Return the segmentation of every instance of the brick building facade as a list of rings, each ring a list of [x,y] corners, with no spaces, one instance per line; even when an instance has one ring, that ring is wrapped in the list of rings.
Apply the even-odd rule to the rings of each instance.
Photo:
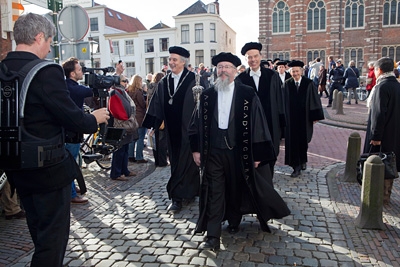
[[[357,66],[363,66],[363,71],[366,71],[367,63],[383,56],[388,56],[400,62],[400,0],[324,0],[259,0],[259,42],[263,44],[263,49],[262,53],[264,58],[297,59],[308,62],[319,56],[326,64],[327,56],[332,55],[335,59],[342,58],[346,67],[350,60],[356,61]]]

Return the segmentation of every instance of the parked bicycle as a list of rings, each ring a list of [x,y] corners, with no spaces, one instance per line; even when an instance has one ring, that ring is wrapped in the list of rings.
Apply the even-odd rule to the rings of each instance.
[[[105,133],[106,134],[102,135],[100,129],[97,133],[86,135],[80,147],[79,166],[82,166],[82,161],[88,164],[96,162],[99,167],[103,169],[107,170],[111,169],[111,165],[112,153],[118,149],[119,149],[119,144],[123,137],[125,133],[125,129],[119,128],[109,127],[105,129]]]

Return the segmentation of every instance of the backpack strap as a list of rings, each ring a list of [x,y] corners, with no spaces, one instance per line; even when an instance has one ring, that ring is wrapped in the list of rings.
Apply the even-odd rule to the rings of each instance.
[[[18,74],[20,77],[20,84],[23,84],[22,85],[19,96],[19,112],[20,118],[24,118],[24,108],[28,89],[33,78],[34,78],[38,71],[45,67],[49,65],[54,65],[59,66],[58,64],[45,60],[40,59],[36,59],[30,62],[21,69]]]

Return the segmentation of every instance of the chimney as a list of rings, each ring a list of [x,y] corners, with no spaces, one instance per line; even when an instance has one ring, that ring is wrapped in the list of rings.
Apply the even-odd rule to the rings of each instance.
[[[216,13],[219,15],[220,14],[219,9],[219,4],[218,0],[215,0],[214,5],[215,3],[216,9]]]

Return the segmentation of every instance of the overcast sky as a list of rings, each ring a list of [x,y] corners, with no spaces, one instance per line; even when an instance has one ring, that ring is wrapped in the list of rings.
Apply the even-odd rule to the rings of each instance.
[[[130,16],[138,18],[144,25],[148,30],[161,21],[171,27],[175,26],[173,17],[179,14],[198,0],[110,0],[95,0],[96,3],[105,5],[110,8]],[[222,18],[236,33],[236,52],[239,57],[241,48],[246,42],[254,41],[258,41],[258,17],[258,0],[219,0],[220,6],[220,14]],[[25,5],[25,10],[38,13],[42,9],[38,9],[31,5]],[[214,0],[202,0],[204,4],[209,4]]]

